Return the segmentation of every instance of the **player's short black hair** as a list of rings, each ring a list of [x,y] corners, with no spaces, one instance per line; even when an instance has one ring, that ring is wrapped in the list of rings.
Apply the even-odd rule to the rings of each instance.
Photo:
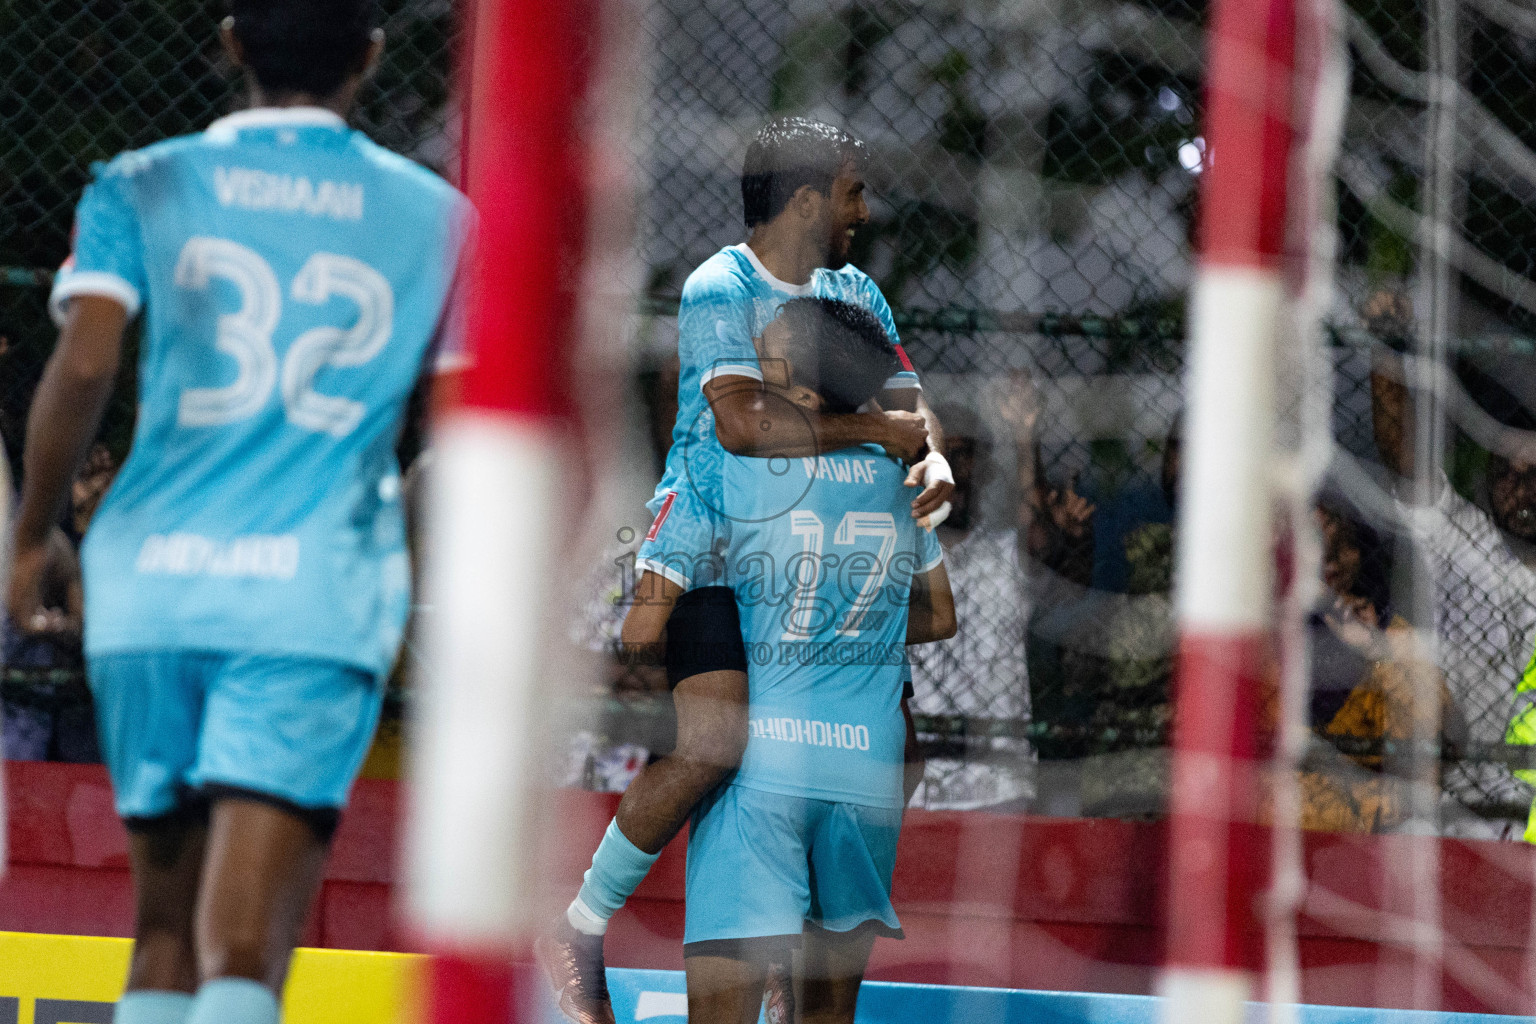
[[[229,0],[234,34],[241,44],[247,66],[263,90],[280,93],[302,93],[317,97],[333,96],[349,76],[362,71],[377,15],[377,0]]]
[[[745,224],[749,229],[772,220],[783,210],[799,188],[808,185],[820,192],[829,193],[833,179],[849,165],[862,169],[867,160],[867,150],[862,142],[844,130],[831,125],[798,117],[781,117],[769,122],[759,130],[747,150],[741,177]]]
[[[785,353],[792,366],[791,382],[813,389],[823,399],[823,411],[831,413],[851,413],[879,392],[887,380],[900,369],[895,347],[880,320],[867,309],[839,300],[810,297],[792,299],[782,306],[779,314],[790,331]]]

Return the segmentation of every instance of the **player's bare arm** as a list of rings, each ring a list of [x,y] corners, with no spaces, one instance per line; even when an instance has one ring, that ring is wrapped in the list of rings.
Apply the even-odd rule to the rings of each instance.
[[[941,563],[928,572],[914,577],[910,591],[906,643],[910,645],[933,642],[950,638],[956,634],[958,626],[951,587],[945,566]],[[906,731],[903,765],[903,789],[905,801],[909,806],[923,778],[926,766],[925,760],[918,746],[916,730],[909,699],[903,697],[901,705]]]
[[[955,635],[958,627],[952,591],[944,565],[940,563],[932,570],[914,577],[909,595],[907,644],[922,644],[947,639]],[[925,759],[918,745],[916,730],[909,699],[903,696],[901,707],[906,733],[903,761],[903,790],[905,803],[909,805],[923,779],[926,767]]]
[[[666,625],[677,599],[683,592],[683,587],[659,574],[648,570],[641,574],[636,583],[634,599],[625,617],[621,631],[621,649],[625,659],[647,664],[659,664],[657,652],[664,638]]]
[[[926,400],[921,388],[892,388],[882,391],[879,397],[879,404],[884,410],[915,413],[921,416],[928,428],[930,449],[936,451],[943,448],[945,438],[940,421]]]
[[[128,313],[119,300],[83,294],[72,301],[61,336],[40,380],[29,416],[24,459],[24,485],[16,523],[13,569],[8,596],[10,617],[20,628],[29,629],[41,612],[39,588],[47,562],[50,534],[68,500],[70,485],[97,432],[117,374]]]
[[[944,439],[941,425],[936,415],[928,404],[921,388],[915,387],[885,388],[877,397],[880,407],[887,410],[917,413],[922,416],[930,431],[930,443],[936,448],[942,447]]]
[[[722,446],[733,455],[757,457],[804,457],[867,443],[878,444],[896,458],[916,463],[928,448],[928,426],[920,414],[904,412],[885,412],[824,415],[791,405],[775,397],[761,382],[745,376],[725,375],[703,385],[716,421],[716,432]]]

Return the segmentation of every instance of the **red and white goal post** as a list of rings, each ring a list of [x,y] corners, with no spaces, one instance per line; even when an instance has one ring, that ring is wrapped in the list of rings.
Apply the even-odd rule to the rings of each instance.
[[[1266,673],[1276,674],[1277,604],[1277,396],[1281,346],[1312,345],[1316,304],[1315,256],[1331,237],[1330,166],[1338,128],[1329,113],[1343,98],[1338,41],[1328,0],[1213,0],[1208,44],[1205,119],[1206,161],[1200,184],[1199,251],[1192,296],[1178,554],[1176,716],[1172,776],[1166,963],[1160,981],[1165,1021],[1239,1024],[1265,963],[1295,963],[1264,944],[1295,940],[1293,928],[1275,928],[1277,914],[1294,918],[1299,866],[1290,847],[1260,823],[1262,782],[1269,757],[1260,747],[1261,686]],[[1270,988],[1294,999],[1295,981]],[[1295,830],[1296,821],[1275,820],[1275,830]],[[1279,799],[1270,806],[1277,817],[1287,809]]]
[[[587,138],[590,72],[599,55],[604,0],[482,0],[464,5],[468,39],[460,83],[467,98],[462,176],[480,219],[467,300],[469,366],[439,406],[433,431],[434,475],[427,515],[426,677],[418,682],[405,854],[405,915],[414,934],[435,953],[423,994],[425,1020],[445,1024],[525,1019],[530,1007],[528,948],[543,902],[538,897],[542,798],[535,764],[550,717],[541,687],[557,626],[549,621],[562,576],[556,561],[574,515],[566,496],[581,489],[580,458],[571,458],[576,422],[578,324],[592,187]]]

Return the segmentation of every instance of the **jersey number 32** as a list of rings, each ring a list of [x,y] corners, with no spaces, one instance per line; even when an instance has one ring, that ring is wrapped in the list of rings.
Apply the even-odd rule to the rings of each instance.
[[[352,328],[315,327],[296,337],[280,364],[271,339],[281,316],[282,292],[272,267],[256,251],[231,240],[202,236],[189,239],[180,253],[173,278],[178,288],[205,291],[215,277],[232,283],[240,295],[240,309],[218,317],[216,348],[236,360],[238,377],[225,387],[185,387],[178,402],[178,425],[190,427],[222,426],[256,415],[279,385],[287,420],[300,427],[342,438],[358,427],[366,411],[362,402],[314,391],[314,378],[323,367],[357,367],[379,355],[392,333],[394,298],[390,283],[378,271],[351,257],[318,251],[307,260],[292,282],[289,296],[295,301],[318,306],[338,295],[354,302],[359,314]]]

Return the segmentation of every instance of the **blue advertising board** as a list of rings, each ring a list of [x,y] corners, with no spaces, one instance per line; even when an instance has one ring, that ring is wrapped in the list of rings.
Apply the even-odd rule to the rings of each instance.
[[[866,981],[860,993],[857,1024],[1042,1024],[1159,1024],[1159,1000],[1153,996],[1032,991]],[[686,989],[683,972],[610,968],[607,975],[618,1024],[678,1024],[686,1019]],[[1298,1006],[1296,1024],[1508,1024],[1536,1022],[1536,1018],[1325,1006]],[[1247,1024],[1267,1024],[1268,1007],[1251,1003]]]

